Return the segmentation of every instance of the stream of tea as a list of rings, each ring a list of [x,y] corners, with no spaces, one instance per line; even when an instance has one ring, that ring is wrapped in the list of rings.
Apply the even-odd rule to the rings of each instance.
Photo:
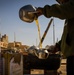
[[[42,48],[41,38],[40,27],[38,20],[37,18],[35,21],[37,26],[39,39],[40,41],[39,48]]]

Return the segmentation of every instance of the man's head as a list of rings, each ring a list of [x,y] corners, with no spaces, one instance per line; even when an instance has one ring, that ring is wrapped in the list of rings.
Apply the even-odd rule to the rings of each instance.
[[[55,0],[59,3],[62,4],[68,2],[70,0]]]

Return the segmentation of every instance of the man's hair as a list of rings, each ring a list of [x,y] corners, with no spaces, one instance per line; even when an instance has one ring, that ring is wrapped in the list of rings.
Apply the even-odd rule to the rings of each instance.
[[[60,2],[58,0],[55,1]]]
[[[59,3],[60,3],[60,0],[55,0]]]
[[[60,3],[61,0],[55,0],[59,3]],[[64,0],[66,2],[70,0]]]

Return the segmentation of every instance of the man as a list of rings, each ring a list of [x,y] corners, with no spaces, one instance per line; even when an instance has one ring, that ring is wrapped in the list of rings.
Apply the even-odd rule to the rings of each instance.
[[[37,9],[38,15],[37,13],[38,16],[43,15],[48,18],[52,17],[56,17],[60,19],[65,19],[65,23],[63,32],[61,40],[55,45],[56,50],[55,48],[54,51],[58,50],[62,50],[61,51],[63,54],[67,59],[66,63],[67,61],[67,66],[66,64],[67,68],[67,75],[74,75],[74,0],[57,0],[59,4],[53,4],[51,7],[50,5],[46,5],[42,8],[43,7],[38,7]]]

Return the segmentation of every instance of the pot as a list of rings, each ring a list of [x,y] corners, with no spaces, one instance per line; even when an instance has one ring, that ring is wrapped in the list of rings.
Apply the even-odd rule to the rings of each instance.
[[[20,7],[19,14],[20,19],[24,21],[29,23],[33,22],[36,17],[36,12],[37,14],[36,9],[37,8],[31,5],[27,5],[23,6],[21,9]]]

